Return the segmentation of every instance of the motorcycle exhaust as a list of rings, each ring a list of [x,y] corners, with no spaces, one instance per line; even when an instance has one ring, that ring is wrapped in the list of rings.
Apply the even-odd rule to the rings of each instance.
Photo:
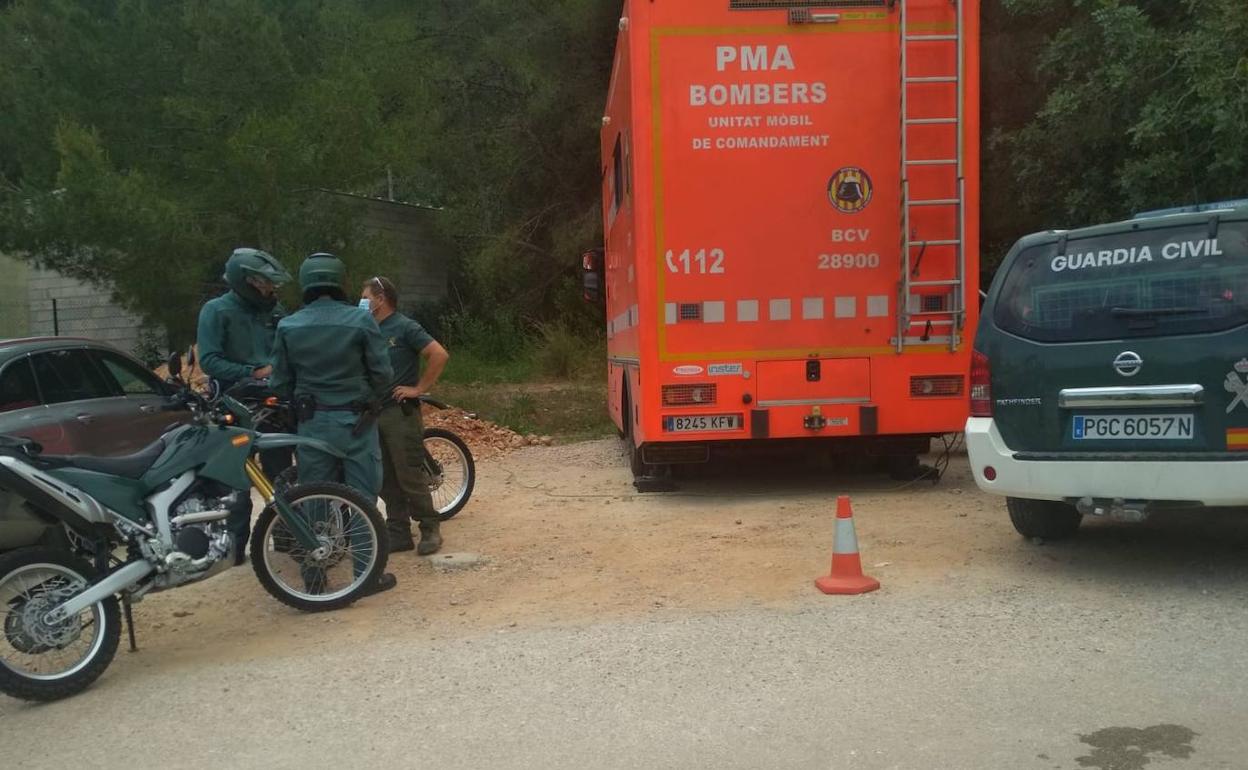
[[[228,518],[230,511],[219,508],[218,510],[203,511],[185,514],[174,517],[170,522],[173,527],[177,527],[188,524],[202,523],[222,520]]]

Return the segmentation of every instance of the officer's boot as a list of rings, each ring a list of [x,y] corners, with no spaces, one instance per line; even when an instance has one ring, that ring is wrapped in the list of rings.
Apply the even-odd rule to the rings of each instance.
[[[388,552],[395,553],[410,551],[416,548],[411,531],[410,520],[406,519],[400,520],[390,518],[387,522],[387,529],[390,547]]]
[[[251,533],[245,529],[233,532],[233,560],[234,566],[242,566],[246,561],[246,546]]]
[[[440,519],[421,519],[419,526],[421,537],[417,550],[418,555],[425,556],[435,554],[441,547],[443,541],[440,532]]]

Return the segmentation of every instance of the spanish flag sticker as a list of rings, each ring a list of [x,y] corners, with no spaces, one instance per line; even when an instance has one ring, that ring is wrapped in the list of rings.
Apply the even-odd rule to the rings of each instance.
[[[232,444],[237,447],[241,447],[249,443],[250,438],[246,435],[238,435],[231,439]],[[1245,449],[1248,449],[1248,445],[1246,445]]]
[[[1248,428],[1227,429],[1227,451],[1248,451]]]

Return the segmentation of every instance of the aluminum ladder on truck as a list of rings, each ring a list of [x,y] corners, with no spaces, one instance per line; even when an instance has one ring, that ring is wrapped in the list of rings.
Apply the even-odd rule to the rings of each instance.
[[[965,192],[964,159],[965,64],[963,1],[947,0],[957,21],[954,33],[911,32],[908,6],[915,0],[898,0],[900,17],[901,183],[902,225],[901,276],[898,295],[898,330],[893,342],[899,355],[910,345],[948,344],[950,350],[958,350],[966,317],[965,274]],[[948,83],[955,86],[956,114],[915,116],[912,89],[946,88]],[[927,126],[954,126],[954,146],[934,157],[913,157],[912,131]],[[913,52],[921,46],[947,50],[948,46],[955,46],[956,73],[912,74]],[[920,279],[923,259],[930,249],[952,249],[953,277]],[[946,211],[954,223],[953,232],[921,234],[913,228],[916,209]],[[914,174],[938,175],[953,197],[913,198],[910,192]],[[946,293],[931,293],[931,289],[947,286]],[[950,259],[939,260],[947,265]]]

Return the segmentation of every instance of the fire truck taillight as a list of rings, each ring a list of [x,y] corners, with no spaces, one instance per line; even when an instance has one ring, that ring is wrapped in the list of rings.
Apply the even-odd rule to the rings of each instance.
[[[941,376],[917,376],[911,377],[910,386],[910,396],[915,397],[957,397],[963,394],[964,381],[963,377],[954,375],[943,375]]]
[[[662,404],[667,407],[706,406],[714,405],[717,398],[717,386],[713,384],[682,384],[678,385],[666,385],[662,387]]]
[[[993,404],[990,380],[991,381],[990,362],[987,356],[975,350],[972,355],[970,382],[970,411],[972,417],[993,417]]]

